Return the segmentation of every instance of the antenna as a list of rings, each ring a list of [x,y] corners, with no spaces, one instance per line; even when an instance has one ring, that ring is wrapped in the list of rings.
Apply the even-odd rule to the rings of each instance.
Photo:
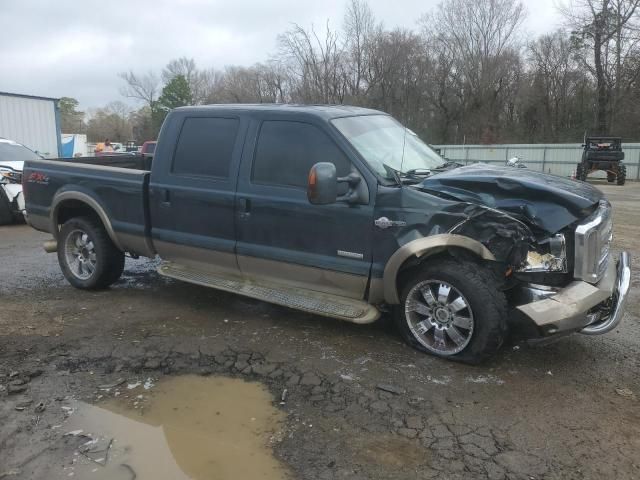
[[[408,130],[406,126],[404,126],[403,144],[402,151],[401,163],[400,168],[400,172],[403,172],[403,165],[405,152],[405,148],[407,131]]]

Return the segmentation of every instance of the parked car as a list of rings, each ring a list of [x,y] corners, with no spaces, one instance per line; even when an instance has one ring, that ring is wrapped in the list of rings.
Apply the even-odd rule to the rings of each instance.
[[[142,146],[140,153],[144,154],[153,155],[156,147],[157,141],[145,141]]]
[[[0,225],[5,225],[19,221],[23,221],[25,209],[24,199],[22,189],[22,181],[23,165],[25,160],[40,159],[39,155],[23,145],[11,140],[0,138]]]
[[[25,190],[29,224],[55,237],[44,245],[47,251],[56,251],[64,276],[79,289],[102,289],[117,281],[123,271],[125,254],[163,258],[159,274],[317,314],[362,324],[375,321],[383,312],[390,312],[407,344],[433,355],[475,363],[494,353],[503,342],[511,319],[527,323],[535,336],[550,337],[569,332],[600,334],[611,330],[622,320],[630,279],[629,256],[623,252],[615,262],[610,252],[612,216],[610,203],[591,185],[528,170],[478,164],[462,167],[446,162],[416,136],[390,116],[374,110],[343,106],[234,105],[178,108],[170,113],[164,122],[150,171],[44,160],[27,161],[25,168]]]

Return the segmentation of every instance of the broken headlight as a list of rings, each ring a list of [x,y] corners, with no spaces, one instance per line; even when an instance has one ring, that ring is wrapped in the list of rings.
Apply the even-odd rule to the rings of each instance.
[[[537,243],[535,249],[529,251],[526,259],[522,267],[517,270],[520,272],[556,272],[567,273],[567,251],[565,238],[563,234],[556,234],[556,235]]]
[[[11,169],[5,168],[0,167],[0,182],[13,183],[20,184],[22,181],[22,173],[15,171]]]

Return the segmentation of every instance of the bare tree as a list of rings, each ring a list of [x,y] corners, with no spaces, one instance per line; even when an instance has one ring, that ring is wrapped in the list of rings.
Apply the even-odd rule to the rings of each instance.
[[[128,98],[133,98],[144,102],[153,111],[161,89],[159,80],[156,74],[149,72],[142,75],[136,74],[132,71],[120,73],[120,78],[124,80],[127,85],[121,89],[121,94]]]
[[[206,99],[206,89],[208,72],[199,70],[194,59],[185,57],[172,60],[166,65],[162,72],[162,79],[165,84],[169,83],[172,79],[179,75],[183,76],[186,80],[188,84],[195,104],[202,104]]]
[[[602,134],[608,133],[622,99],[622,92],[635,85],[638,79],[637,68],[629,77],[628,60],[636,56],[639,42],[637,16],[640,0],[567,0],[558,7],[573,30],[573,39],[580,54],[583,64],[595,78],[597,100],[596,104],[595,127]]]
[[[369,85],[366,81],[367,75],[371,60],[377,29],[375,18],[366,0],[350,0],[347,9],[344,20],[345,47],[347,59],[346,71],[350,98],[357,100],[359,96],[367,96]]]
[[[525,17],[525,11],[521,2],[514,0],[446,0],[437,7],[435,14],[423,17],[421,21],[425,35],[434,39],[436,47],[445,57],[455,59],[455,64],[452,69],[460,78],[464,94],[466,129],[473,140],[496,141],[500,116],[504,111],[506,99],[505,95],[514,93],[510,83],[518,76],[517,70],[521,68],[520,57],[521,40],[519,29]]]
[[[326,28],[323,37],[319,36],[313,27],[308,31],[296,24],[288,31],[278,37],[279,51],[288,70],[293,89],[291,93],[296,101],[301,101],[305,103],[341,103],[345,97],[346,85],[346,75],[344,69],[344,51],[339,33],[331,29],[327,20]]]

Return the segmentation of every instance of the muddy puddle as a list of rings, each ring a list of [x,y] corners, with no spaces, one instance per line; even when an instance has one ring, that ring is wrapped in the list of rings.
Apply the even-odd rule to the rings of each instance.
[[[66,466],[60,477],[102,480],[111,480],[252,479],[278,480],[290,478],[286,468],[272,454],[271,445],[282,433],[284,415],[272,405],[273,398],[263,385],[236,379],[217,377],[182,376],[163,379],[147,391],[141,386],[124,392],[119,396],[96,405],[78,404],[64,427],[79,445],[72,464]]]

